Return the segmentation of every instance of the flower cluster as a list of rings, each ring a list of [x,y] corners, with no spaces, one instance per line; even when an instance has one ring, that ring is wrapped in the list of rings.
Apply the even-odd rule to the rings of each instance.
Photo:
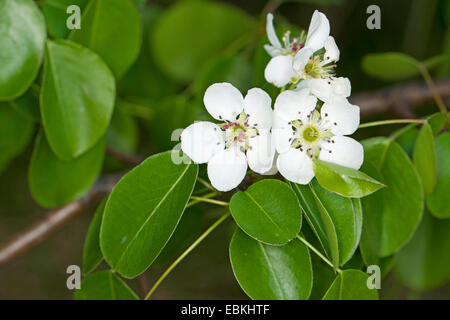
[[[272,58],[265,69],[265,77],[267,81],[282,89],[275,102],[273,111],[271,97],[264,91],[258,88],[251,89],[244,98],[239,90],[228,83],[215,83],[206,90],[204,97],[204,105],[212,117],[222,123],[218,125],[211,122],[196,122],[185,129],[181,136],[181,148],[195,163],[207,163],[207,172],[212,185],[220,191],[228,191],[238,186],[247,174],[247,167],[260,174],[274,173],[273,167],[277,169],[283,177],[295,183],[308,184],[314,176],[313,160],[318,159],[338,164],[350,168],[359,169],[363,161],[363,149],[360,143],[346,136],[355,132],[359,124],[359,107],[351,104],[347,99],[350,95],[351,87],[349,79],[335,76],[334,72],[340,53],[333,37],[329,35],[330,31],[329,21],[323,13],[315,11],[312,17],[308,32],[291,39],[290,32],[285,33],[280,43],[273,26],[273,15],[268,13],[266,29],[270,43],[264,47]]]

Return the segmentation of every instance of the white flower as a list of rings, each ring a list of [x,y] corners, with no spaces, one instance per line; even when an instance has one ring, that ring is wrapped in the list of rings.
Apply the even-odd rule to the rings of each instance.
[[[320,111],[316,110],[318,99],[310,92],[309,88],[305,88],[295,91],[288,90],[281,93],[277,98],[275,102],[274,114],[273,135],[275,146],[279,154],[277,161],[277,167],[280,173],[287,179],[293,182],[303,184],[309,183],[314,176],[312,159],[319,159],[355,169],[359,169],[363,162],[363,149],[361,144],[355,140],[345,136],[355,132],[359,124],[359,107],[351,104],[345,99],[336,99],[331,103],[325,102]]]
[[[206,91],[204,97],[204,103],[207,110],[214,119],[225,121],[219,125],[206,121],[193,123],[183,131],[181,137],[181,148],[195,163],[208,163],[207,168],[208,177],[215,188],[220,191],[228,191],[238,186],[245,176],[247,171],[247,165],[255,172],[263,174],[272,169],[274,160],[275,150],[270,131],[272,124],[273,112],[271,106],[271,99],[266,92],[258,88],[250,89],[244,98],[238,89],[228,83],[217,83],[210,86]]]
[[[345,77],[330,77],[325,79],[319,78],[314,78],[306,80],[302,80],[297,87],[296,90],[300,90],[304,88],[309,88],[312,94],[314,95],[324,102],[328,102],[331,103],[335,100],[340,100],[343,98],[348,98],[351,93],[351,84],[349,79]]]
[[[282,87],[291,82],[291,79],[297,75],[293,68],[294,55],[303,47],[303,42],[305,41],[305,37],[304,33],[297,37],[291,39],[289,30],[283,37],[283,46],[277,36],[273,24],[273,16],[270,12],[268,15],[267,13],[266,31],[270,44],[266,44],[264,48],[272,58],[266,67],[264,74],[267,81],[278,87]]]

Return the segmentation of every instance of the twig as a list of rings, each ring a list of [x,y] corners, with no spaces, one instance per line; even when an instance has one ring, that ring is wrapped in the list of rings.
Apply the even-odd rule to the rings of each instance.
[[[122,175],[114,175],[99,179],[94,186],[85,196],[62,207],[48,212],[46,216],[43,220],[39,221],[21,232],[4,245],[0,247],[0,265],[3,265],[24,254],[47,239],[57,231],[69,223],[80,214],[85,211],[95,203],[99,202],[105,195],[111,191],[114,186],[119,180]]]
[[[433,93],[428,87],[425,82],[412,82],[404,84],[397,85],[376,91],[365,92],[353,95],[350,99],[350,102],[360,107],[362,117],[367,117],[386,114],[393,114],[402,117],[410,117],[409,112],[416,107],[433,102],[434,98]],[[444,101],[450,101],[450,77],[434,79],[434,82],[436,91]]]

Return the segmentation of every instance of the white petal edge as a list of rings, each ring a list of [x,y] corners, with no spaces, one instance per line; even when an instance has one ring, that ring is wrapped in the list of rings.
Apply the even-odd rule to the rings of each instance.
[[[319,155],[319,159],[325,161],[331,162],[342,166],[352,168],[358,170],[361,166],[364,160],[364,153],[363,146],[357,141],[351,138],[343,136],[334,136],[330,142],[325,142],[321,145],[322,149]]]
[[[247,171],[247,158],[244,153],[237,148],[233,147],[218,152],[208,161],[207,170],[208,176],[213,187],[220,191],[225,192],[229,191],[236,187],[241,183],[245,176]]]
[[[354,133],[357,129],[359,125],[360,121],[360,109],[358,106],[350,104],[346,99],[338,99],[331,103],[324,103],[321,110],[321,114],[322,118],[326,120],[331,128],[331,132],[336,135],[349,135]]]
[[[310,157],[303,151],[296,149],[291,148],[290,150],[286,152],[279,155],[277,161],[277,167],[281,175],[290,181],[295,183],[302,184],[307,184],[311,181],[314,176],[313,163]]]
[[[215,83],[207,88],[204,97],[204,104],[207,110],[211,115],[214,118],[218,120],[223,120],[234,121],[238,115],[242,112],[244,99],[240,91],[233,86],[229,83]]]
[[[272,166],[273,168],[275,153],[275,147],[273,141],[272,136],[269,130],[264,130],[259,132],[259,135],[249,139],[249,144],[250,148],[247,150],[247,154],[248,164],[251,170],[260,174],[263,174],[271,170]]]
[[[293,68],[296,72],[301,74],[303,71],[309,60],[313,54],[314,53],[313,49],[308,47],[303,47],[305,48],[300,49],[296,54],[293,61]]]
[[[315,109],[317,102],[317,98],[311,94],[309,88],[304,88],[300,90],[286,90],[279,94],[275,101],[274,108],[274,113],[280,118],[286,121],[291,121],[300,119],[304,121],[306,120],[309,113]]]
[[[339,60],[340,56],[340,52],[336,44],[334,37],[330,36],[329,36],[325,42],[324,45],[325,50],[324,57],[325,61],[330,62],[334,61],[335,62]]]
[[[192,124],[185,129],[183,131],[181,135],[181,150],[187,155],[196,163],[206,163],[216,153],[225,148],[225,140],[224,133],[215,123],[204,121]]]
[[[274,85],[279,88],[284,86],[289,83],[292,78],[296,76],[296,74],[292,66],[293,62],[293,57],[290,55],[279,55],[272,58],[267,65],[265,69],[264,74],[266,81]]]
[[[281,48],[281,44],[276,34],[276,32],[273,23],[273,15],[272,13],[268,13],[267,15],[266,22],[266,31],[269,41],[273,47],[277,48]]]
[[[259,129],[270,129],[272,125],[273,113],[271,106],[272,100],[270,96],[263,90],[258,88],[251,88],[248,92],[244,99],[244,110],[247,115],[249,115],[248,122],[250,126],[255,126]]]
[[[315,10],[312,16],[311,21],[309,26],[307,38],[305,43],[305,47],[309,47],[313,49],[314,52],[322,48],[325,42],[329,35],[330,31],[330,25],[328,20],[326,16],[322,13],[317,10]]]

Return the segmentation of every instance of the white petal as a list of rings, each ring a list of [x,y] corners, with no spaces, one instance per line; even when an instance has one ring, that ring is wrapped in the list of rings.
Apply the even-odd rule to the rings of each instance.
[[[310,89],[312,94],[319,98],[321,100],[325,102],[331,101],[331,99],[333,95],[333,88],[331,84],[331,80],[330,79],[314,78],[315,79],[310,79],[306,80],[306,84]]]
[[[325,42],[324,44],[325,52],[324,57],[326,62],[337,61],[338,61],[340,56],[340,52],[336,44],[335,39],[331,36],[329,36]]]
[[[274,57],[278,55],[282,55],[283,54],[283,50],[282,48],[278,48],[271,45],[266,44],[265,43],[264,48],[268,54],[272,57]]]
[[[274,109],[277,116],[286,121],[291,121],[300,119],[304,121],[306,120],[309,113],[315,109],[317,102],[317,98],[310,94],[310,90],[306,88],[297,91],[289,90],[284,91],[278,95],[275,102]]]
[[[314,51],[313,49],[308,47],[304,47],[297,52],[294,58],[293,64],[293,68],[297,73],[301,73],[304,69],[308,62],[311,56],[313,55]]]
[[[272,135],[275,147],[278,153],[282,153],[288,151],[291,147],[291,143],[290,139],[294,136],[294,130],[292,129],[292,125],[289,125],[288,121],[282,119],[275,114],[274,115],[274,120],[272,130]]]
[[[205,163],[216,153],[225,148],[225,141],[224,132],[214,123],[204,121],[202,122],[197,122],[184,129],[181,135],[181,148],[195,163]]]
[[[360,120],[360,110],[358,106],[350,104],[346,99],[338,99],[331,103],[324,103],[321,110],[321,116],[329,123],[332,133],[336,135],[349,135],[355,132],[359,126]]]
[[[314,52],[322,48],[325,42],[329,35],[330,31],[330,25],[328,20],[326,16],[322,13],[316,10],[315,11],[312,17],[308,31],[307,40],[306,38],[305,47],[309,47],[313,49]]]
[[[278,87],[282,87],[289,83],[292,78],[296,76],[295,72],[292,65],[293,61],[293,57],[290,55],[279,55],[272,58],[269,62],[265,69],[264,73],[266,81]]]
[[[290,150],[284,153],[280,154],[277,160],[277,167],[282,176],[286,178],[286,179],[295,183],[304,184],[308,184],[314,176],[312,160],[307,155],[304,151],[300,151],[299,149],[295,149],[291,148]]]
[[[218,120],[223,120],[234,121],[238,115],[242,112],[243,108],[243,103],[244,99],[240,91],[230,84],[228,83],[216,83],[207,88],[204,97],[204,104],[207,110],[211,115],[214,118]]]
[[[247,159],[244,153],[237,148],[233,147],[217,152],[209,161],[207,167],[207,173],[213,187],[220,191],[226,192],[231,190],[239,185],[245,177],[247,170]]]
[[[331,83],[333,90],[333,95],[345,98],[349,97],[351,93],[351,84],[349,79],[345,77],[339,77],[337,78],[331,78]]]
[[[273,22],[273,15],[272,13],[268,13],[267,15],[266,24],[266,30],[267,36],[269,40],[272,45],[273,46],[277,48],[281,48],[281,44],[276,34],[275,27],[274,29]]]
[[[268,172],[272,168],[274,163],[275,149],[271,134],[269,130],[264,130],[259,132],[259,135],[249,139],[249,144],[250,148],[247,150],[247,154],[248,164],[251,169],[256,172],[262,174]]]
[[[272,125],[273,111],[271,107],[271,99],[269,95],[263,90],[258,88],[250,89],[244,99],[244,110],[247,115],[249,115],[248,122],[250,126],[255,126],[259,129],[270,129]]]
[[[364,152],[363,148],[361,144],[355,140],[351,138],[343,136],[335,136],[331,138],[330,142],[326,142],[321,145],[322,149],[319,155],[319,159],[325,161],[331,162],[340,165],[358,170],[361,166],[363,162],[364,158]]]

